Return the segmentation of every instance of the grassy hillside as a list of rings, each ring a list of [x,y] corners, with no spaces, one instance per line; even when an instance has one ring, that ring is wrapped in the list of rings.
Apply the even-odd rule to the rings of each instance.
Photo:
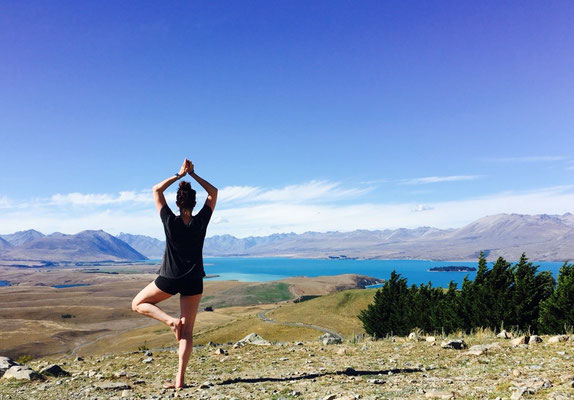
[[[301,322],[328,328],[347,336],[364,332],[362,325],[357,316],[361,310],[366,308],[373,300],[374,295],[377,289],[353,289],[334,293],[307,301],[299,303],[286,304],[277,309],[272,311],[267,314],[271,319],[286,322]]]

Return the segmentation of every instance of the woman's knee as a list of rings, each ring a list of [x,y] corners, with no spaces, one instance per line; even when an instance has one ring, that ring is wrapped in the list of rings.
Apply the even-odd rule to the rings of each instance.
[[[131,306],[133,311],[138,312],[138,307],[140,303],[138,299],[136,298],[135,297],[132,301]]]
[[[182,318],[181,319],[182,323],[181,332],[181,337],[187,339],[191,339],[193,335],[193,321],[188,320],[188,319],[184,317]]]

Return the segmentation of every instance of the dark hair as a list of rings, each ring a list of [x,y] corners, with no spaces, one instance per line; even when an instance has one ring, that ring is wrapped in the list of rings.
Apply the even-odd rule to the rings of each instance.
[[[187,209],[191,210],[195,207],[196,203],[196,191],[192,189],[190,183],[182,180],[179,184],[179,187],[176,198],[176,202],[177,206],[181,209]]]

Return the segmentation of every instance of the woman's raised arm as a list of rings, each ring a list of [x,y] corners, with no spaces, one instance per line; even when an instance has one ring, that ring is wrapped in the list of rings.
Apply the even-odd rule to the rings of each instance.
[[[185,159],[178,173],[168,178],[157,184],[153,188],[153,195],[156,208],[158,212],[162,209],[166,202],[163,192],[174,182],[186,175],[189,171],[188,169],[190,164],[187,159]]]
[[[205,180],[198,176],[195,172],[193,163],[189,160],[188,167],[188,174],[192,177],[205,189],[208,194],[205,204],[209,206],[213,212],[217,201],[218,189]]]

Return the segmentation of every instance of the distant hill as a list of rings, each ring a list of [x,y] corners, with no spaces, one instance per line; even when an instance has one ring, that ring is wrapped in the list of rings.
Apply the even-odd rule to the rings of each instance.
[[[522,252],[526,252],[529,258],[540,261],[562,261],[574,259],[574,216],[570,213],[562,215],[544,215],[499,214],[482,218],[461,228],[444,230],[427,227],[411,229],[379,230],[375,231],[359,230],[348,232],[337,232],[270,235],[263,237],[250,237],[239,239],[228,235],[216,236],[206,239],[204,254],[216,256],[242,255],[249,256],[327,257],[344,255],[350,257],[390,259],[476,260],[479,251],[485,251],[490,261],[502,256],[510,260],[518,260]]]
[[[204,256],[267,256],[323,258],[340,256],[374,259],[476,260],[480,251],[484,251],[490,261],[501,256],[513,261],[519,259],[523,251],[530,259],[540,261],[557,261],[574,260],[574,215],[568,213],[563,215],[545,215],[499,214],[485,217],[457,229],[440,229],[429,227],[391,229],[374,231],[358,230],[347,232],[306,232],[301,234],[285,233],[256,237],[237,238],[230,235],[218,235],[205,239]],[[162,257],[165,245],[163,241],[146,236],[122,233],[115,238],[102,231],[87,231],[74,235],[55,233],[32,240],[26,239],[34,235],[43,235],[36,231],[26,231],[2,236],[26,242],[14,247],[7,243],[0,242],[0,258],[31,258],[49,261],[63,257],[67,259],[96,261],[105,259],[130,260]],[[97,236],[94,232],[107,237],[98,239],[102,246],[95,244]]]
[[[67,261],[71,262],[92,261],[134,261],[148,259],[145,256],[135,250],[126,243],[103,231],[87,230],[74,235],[56,234],[41,237],[10,248],[2,251],[0,258],[6,260]]]
[[[0,251],[11,248],[13,246],[10,243],[1,237],[0,238]]]
[[[16,232],[11,234],[0,235],[0,239],[1,238],[7,241],[14,246],[19,246],[23,244],[45,236],[42,233],[32,229],[29,230]]]
[[[140,253],[151,259],[158,259],[162,258],[164,253],[165,247],[165,242],[148,236],[140,235],[136,235],[125,233],[121,233],[116,237],[129,245]]]

